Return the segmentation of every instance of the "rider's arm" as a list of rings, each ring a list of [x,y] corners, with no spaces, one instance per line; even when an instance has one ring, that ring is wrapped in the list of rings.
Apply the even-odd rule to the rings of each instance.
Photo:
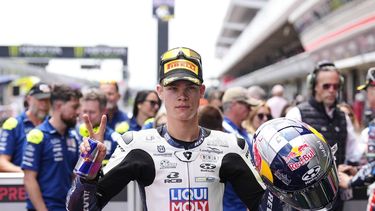
[[[121,139],[117,148],[109,162],[103,170],[105,176],[99,177],[95,180],[90,181],[77,177],[74,184],[68,194],[67,209],[70,210],[85,210],[89,208],[88,210],[101,210],[108,202],[111,198],[117,194],[132,180],[137,180],[140,185],[146,186],[151,184],[155,177],[155,170],[154,163],[150,155],[141,149],[133,149],[129,143],[124,143]]]
[[[259,204],[264,192],[265,187],[259,175],[251,163],[249,154],[248,150],[248,146],[243,139],[238,139],[238,153],[229,153],[224,156],[220,170],[220,177],[223,182],[230,182],[234,189],[237,194],[250,210],[257,210]]]

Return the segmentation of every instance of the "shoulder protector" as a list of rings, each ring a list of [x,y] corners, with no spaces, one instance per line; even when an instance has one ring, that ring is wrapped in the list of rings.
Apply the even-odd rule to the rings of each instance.
[[[89,137],[89,133],[85,123],[82,123],[79,127],[79,134],[83,137]],[[98,125],[97,127],[94,127],[93,130],[95,134],[99,129]]]
[[[125,133],[121,136],[125,144],[130,144],[133,140],[133,133],[134,132],[130,131]]]
[[[7,119],[3,124],[2,128],[6,130],[11,130],[15,128],[18,124],[18,120],[16,118],[12,117],[11,117]]]
[[[44,136],[42,131],[38,129],[34,129],[30,131],[27,135],[27,142],[29,142],[35,144],[40,144],[42,141]]]
[[[87,129],[85,124],[83,122],[79,127],[79,134],[83,137],[88,137],[89,135],[89,133]]]
[[[148,118],[144,123],[143,125],[148,125],[146,124],[154,123],[155,119],[156,118],[151,117],[153,118]]]
[[[124,121],[125,122],[123,122],[116,124],[115,129],[115,131],[121,134],[123,134],[128,131],[130,127],[128,123]]]

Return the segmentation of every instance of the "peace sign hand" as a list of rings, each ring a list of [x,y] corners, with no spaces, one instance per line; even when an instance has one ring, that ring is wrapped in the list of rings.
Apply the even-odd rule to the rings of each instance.
[[[88,116],[89,115],[84,114],[83,117],[86,127],[89,133],[89,137],[95,140],[99,143],[97,143],[98,154],[94,162],[94,163],[99,164],[101,164],[104,159],[106,155],[106,147],[104,143],[103,144],[105,130],[106,128],[106,123],[107,119],[106,115],[103,115],[100,122],[99,129],[96,133],[94,132],[92,124]],[[88,139],[89,138],[83,138],[83,142],[80,146],[80,149],[81,153],[86,154],[90,151],[90,145]],[[90,179],[94,179],[95,177],[93,178],[87,178]]]

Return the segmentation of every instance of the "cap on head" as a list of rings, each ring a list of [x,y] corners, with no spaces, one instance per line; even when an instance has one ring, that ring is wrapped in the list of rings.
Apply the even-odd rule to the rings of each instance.
[[[36,98],[37,99],[46,99],[51,97],[51,89],[49,85],[45,83],[41,82],[34,84],[28,93],[29,96],[32,96]]]
[[[191,49],[184,47],[177,47],[179,48],[174,48],[164,53],[161,58],[159,70],[159,83],[164,86],[166,86],[175,81],[182,80],[186,80],[199,85],[203,84],[202,67],[201,56],[195,51]]]
[[[249,93],[248,93],[247,89],[246,89],[242,87],[232,87],[225,91],[222,101],[223,103],[236,101],[240,102],[244,102],[252,106],[257,106],[259,103],[259,101],[254,98],[250,97]]]
[[[357,87],[357,90],[366,90],[368,86],[375,86],[375,67],[373,67],[369,69],[367,73],[366,79],[366,83]]]

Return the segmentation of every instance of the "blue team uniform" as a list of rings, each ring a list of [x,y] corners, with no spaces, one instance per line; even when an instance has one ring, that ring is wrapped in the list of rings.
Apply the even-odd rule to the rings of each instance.
[[[246,211],[247,209],[245,204],[243,203],[235,192],[231,183],[226,183],[225,186],[223,201],[223,211]],[[264,195],[258,208],[261,211],[278,210],[282,210],[282,202],[270,192],[267,189]],[[249,146],[249,149],[252,148],[252,140],[245,129],[237,127],[230,119],[224,117],[223,122],[223,127],[225,132],[237,134],[238,135],[245,139]],[[250,150],[250,154],[252,154],[252,150]]]
[[[233,187],[230,183],[226,183],[225,186],[223,201],[223,211],[246,211],[247,209],[246,205],[242,202],[238,196],[234,191]],[[223,123],[223,127],[225,132],[237,134],[238,135],[245,139],[249,146],[249,148],[252,146],[251,141],[245,129],[241,128],[239,128],[229,119],[225,117],[224,116]]]
[[[129,125],[128,120],[129,122],[129,117],[123,112],[119,110],[118,110],[113,113],[112,119],[109,119],[108,117],[107,126],[111,128],[112,128],[117,132],[121,134],[125,133],[129,129]]]
[[[65,135],[61,136],[50,123],[47,119],[38,127],[30,131],[27,135],[27,140],[21,167],[26,170],[30,170],[38,172],[37,178],[45,204],[49,210],[66,210],[65,205],[66,197],[72,182],[73,170],[79,158],[79,153],[78,136],[74,129],[67,131]],[[27,209],[35,209],[28,197],[27,200]]]
[[[130,120],[129,123],[129,131],[138,131],[142,129],[142,126],[138,125],[137,120],[136,122],[136,117],[133,116]]]
[[[155,128],[155,118],[151,118],[147,119],[144,123],[142,127],[142,129],[148,129]]]
[[[27,116],[25,111],[15,118],[13,117],[7,119],[3,124],[1,133],[0,138],[0,154],[3,154],[11,156],[11,162],[16,165],[20,167],[22,160],[23,147],[26,140],[26,134],[35,127],[31,121],[30,121]]]

